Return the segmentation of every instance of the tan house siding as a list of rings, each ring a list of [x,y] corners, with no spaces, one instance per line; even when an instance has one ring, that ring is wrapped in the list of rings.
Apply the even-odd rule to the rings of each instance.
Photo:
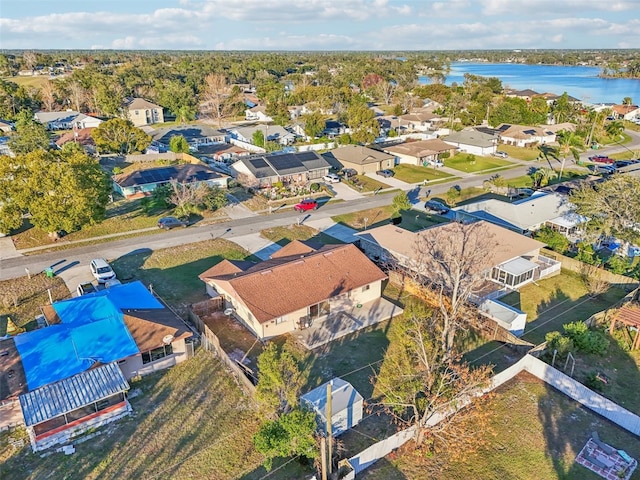
[[[132,122],[137,127],[159,123],[164,123],[163,113],[162,109],[155,109],[135,109],[129,110],[129,118]]]
[[[186,343],[184,339],[180,339],[172,342],[173,354],[150,363],[143,364],[141,354],[134,355],[118,362],[118,365],[126,378],[129,379],[138,375],[145,375],[166,369],[184,361],[187,359]]]

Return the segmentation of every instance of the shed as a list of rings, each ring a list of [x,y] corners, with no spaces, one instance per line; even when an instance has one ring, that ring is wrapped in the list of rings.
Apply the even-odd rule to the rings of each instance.
[[[335,378],[330,381],[320,386],[301,396],[301,403],[308,405],[317,414],[320,427],[326,434],[327,410],[327,385],[332,384],[332,404],[331,408],[332,412],[332,430],[334,436],[338,436],[356,425],[362,420],[363,402],[363,398],[350,383],[339,378]]]

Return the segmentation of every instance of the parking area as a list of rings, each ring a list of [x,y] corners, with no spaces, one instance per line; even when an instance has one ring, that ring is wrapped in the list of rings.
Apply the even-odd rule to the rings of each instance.
[[[335,194],[334,198],[336,199],[348,201],[358,199],[363,197],[362,193],[358,192],[345,183],[341,182],[339,183],[332,183],[327,185]]]

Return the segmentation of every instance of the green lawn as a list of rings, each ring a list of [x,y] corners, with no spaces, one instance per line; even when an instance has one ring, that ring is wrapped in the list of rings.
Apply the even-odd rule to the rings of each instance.
[[[515,164],[503,159],[492,157],[474,156],[474,161],[470,163],[468,154],[458,154],[444,161],[445,165],[446,166],[463,172],[472,173],[493,169],[515,166]]]
[[[503,144],[499,144],[496,150],[504,151],[510,156],[517,159],[521,160],[530,161],[539,158],[540,154],[540,150],[536,147],[520,147]]]
[[[418,183],[426,181],[443,180],[454,180],[454,176],[443,171],[435,168],[403,164],[399,164],[393,169],[394,173],[394,178],[409,183]]]
[[[26,437],[24,429],[0,434],[0,478],[6,480],[45,479],[87,480],[110,479],[201,478],[257,480],[267,474],[261,465],[263,458],[253,447],[252,438],[261,420],[261,414],[243,394],[221,362],[202,348],[195,357],[167,371],[145,377],[142,381],[132,383],[132,390],[139,390],[141,394],[131,399],[133,414],[101,430],[103,434],[84,443],[74,443],[77,452],[71,456],[55,453],[45,457],[30,453],[29,441],[16,450],[8,441]],[[310,472],[300,470],[298,462],[292,462],[272,478],[301,478]]]
[[[580,178],[585,178],[588,176],[588,172],[575,170],[564,170],[562,178],[555,178],[550,181],[549,184],[552,185]],[[506,177],[506,181],[509,186],[519,188],[531,188],[533,182],[530,176],[526,175],[510,178]],[[544,164],[540,164],[540,167],[544,166],[545,167],[548,165]]]
[[[382,181],[377,180],[369,177],[365,175],[358,175],[353,182],[353,176],[349,182],[344,182],[352,187],[361,192],[372,192],[377,190],[382,189],[390,188],[390,186]],[[384,177],[379,177],[382,179]]]
[[[343,224],[357,230],[361,230],[365,228],[365,222],[368,229],[388,223],[392,214],[392,209],[391,205],[386,205],[386,206],[358,211],[332,217],[334,222]]]
[[[261,236],[273,242],[283,246],[294,240],[299,240],[304,241],[309,240],[321,244],[339,244],[344,243],[337,239],[321,232],[311,227],[304,225],[293,225],[289,226],[284,226],[265,229],[260,232]]]
[[[115,259],[111,263],[119,278],[123,280],[140,280],[147,285],[153,284],[153,290],[172,305],[177,307],[207,299],[204,283],[198,279],[198,275],[224,259],[251,259],[250,254],[238,245],[225,239],[217,239],[153,251],[142,248],[140,252]]]
[[[35,317],[41,314],[40,307],[50,303],[47,290],[51,290],[51,295],[54,301],[65,299],[69,297],[70,293],[63,280],[59,277],[47,278],[44,273],[31,272],[31,279],[26,276],[13,279],[0,281],[0,337],[4,336],[7,330],[8,317],[12,320],[17,327],[24,327],[28,330],[36,327]]]
[[[402,212],[402,221],[399,226],[410,231],[416,231],[443,223],[447,223],[449,219],[436,215],[428,214],[428,213],[415,210],[404,212]]]
[[[47,233],[37,228],[27,225],[16,233],[12,234],[11,237],[17,249],[23,249],[47,245],[57,247],[72,241],[89,239],[105,235],[130,232],[136,230],[156,227],[159,218],[172,214],[170,210],[145,213],[141,207],[140,200],[120,200],[107,205],[106,219],[98,224],[84,226],[81,230],[70,233],[54,243],[50,238]],[[227,219],[226,213],[222,210],[215,212],[205,212],[197,219],[199,223],[213,223]],[[158,229],[151,232],[161,234],[162,230]]]
[[[527,313],[527,325],[523,339],[535,344],[543,343],[546,332],[557,330],[562,330],[562,325],[577,320],[585,320],[595,313],[599,312],[618,302],[626,293],[620,288],[612,287],[604,294],[594,298],[588,295],[588,290],[578,274],[564,270],[560,275],[538,281],[527,285],[518,292],[512,292],[499,300],[516,307]]]
[[[378,462],[358,477],[368,480],[420,480],[426,478],[437,480],[489,480],[498,479],[539,480],[595,480],[602,478],[573,461],[595,429],[603,441],[617,448],[622,448],[635,458],[640,457],[640,444],[636,437],[586,409],[528,373],[521,373],[515,379],[496,389],[494,397],[489,400],[487,406],[492,414],[489,429],[485,428],[483,438],[488,444],[476,453],[454,452],[449,456],[446,451],[439,456],[442,461],[438,466],[436,459],[424,452],[415,451],[411,441],[398,451]]]

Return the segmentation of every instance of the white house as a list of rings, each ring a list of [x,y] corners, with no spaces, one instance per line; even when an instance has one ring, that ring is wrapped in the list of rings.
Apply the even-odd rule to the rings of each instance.
[[[556,134],[545,127],[529,126],[505,124],[501,124],[496,128],[500,133],[500,139],[501,143],[522,147],[532,146],[538,144],[547,144],[556,141]]]
[[[495,153],[499,137],[473,129],[465,129],[459,132],[454,132],[442,138],[444,142],[453,146],[457,147],[460,151],[469,153],[475,155],[486,156]]]
[[[331,424],[333,436],[338,436],[356,425],[362,420],[363,406],[363,397],[350,383],[338,377],[314,389],[300,397],[300,404],[306,405],[316,413],[320,429],[323,433],[327,434],[328,412],[328,385],[331,385]]]
[[[48,112],[40,111],[35,113],[34,116],[35,120],[43,124],[49,130],[65,130],[91,128],[98,127],[103,121],[97,118],[86,115],[75,111],[67,110],[68,111],[54,112]]]
[[[269,122],[273,122],[273,118],[266,114],[266,107],[259,105],[245,110],[245,119],[250,121]]]

